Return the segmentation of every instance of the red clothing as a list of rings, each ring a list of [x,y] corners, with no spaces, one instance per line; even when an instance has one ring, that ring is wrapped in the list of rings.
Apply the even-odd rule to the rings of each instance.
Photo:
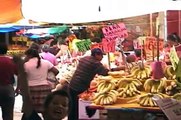
[[[18,73],[17,72],[16,66],[10,58],[5,56],[0,56],[0,85],[7,85],[12,83],[11,80],[13,79],[13,75]]]

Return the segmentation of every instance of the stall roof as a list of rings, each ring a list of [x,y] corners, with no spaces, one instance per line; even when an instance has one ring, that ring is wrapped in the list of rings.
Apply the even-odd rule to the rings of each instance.
[[[124,18],[136,16],[153,13],[162,11],[171,10],[180,10],[181,8],[181,1],[161,0],[62,0],[8,0],[0,0],[0,24],[11,23],[13,23],[24,18],[29,19],[40,22],[57,23],[71,24],[74,23],[82,23],[95,22],[111,20]]]
[[[118,19],[130,17],[159,12],[167,10],[176,10],[181,9],[181,1],[159,0],[66,0],[62,1],[58,0],[46,0],[22,0],[22,6],[23,14],[27,19],[31,19],[35,21],[39,21],[59,23],[67,23],[65,24],[78,23],[95,22],[104,21]],[[33,7],[33,11],[37,11],[35,12],[31,12]],[[40,8],[40,4],[42,4],[41,9]]]

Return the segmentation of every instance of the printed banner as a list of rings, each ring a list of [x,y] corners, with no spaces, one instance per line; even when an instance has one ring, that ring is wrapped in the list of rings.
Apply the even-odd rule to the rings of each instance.
[[[128,35],[126,27],[124,23],[117,23],[119,24],[115,24],[108,26],[107,26],[103,28],[102,27],[102,31],[104,35],[104,36],[106,39],[112,41],[110,40],[115,40],[117,38],[126,38]]]

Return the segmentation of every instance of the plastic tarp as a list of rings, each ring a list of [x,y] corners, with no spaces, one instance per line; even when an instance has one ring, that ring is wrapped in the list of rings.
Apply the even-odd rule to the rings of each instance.
[[[79,23],[94,22],[110,20],[118,19],[136,16],[147,14],[169,10],[176,9],[180,9],[181,3],[180,1],[162,0],[62,0],[22,0],[22,12],[26,19],[31,19],[35,21],[49,22],[60,23],[69,23],[67,24],[75,23]],[[34,11],[36,12],[31,12]]]
[[[0,24],[3,24],[16,22],[21,19],[23,19],[22,13],[21,10],[21,0],[0,0]]]

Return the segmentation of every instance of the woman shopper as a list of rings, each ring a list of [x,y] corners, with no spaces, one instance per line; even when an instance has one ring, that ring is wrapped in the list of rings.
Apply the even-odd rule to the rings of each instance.
[[[14,89],[13,84],[14,81],[12,81],[15,74],[17,75],[17,71],[16,67],[11,58],[6,55],[7,53],[8,48],[6,44],[2,43],[0,43],[0,105],[2,112],[2,116],[3,120],[13,120],[13,113],[15,98],[15,93]]]
[[[43,105],[44,110],[43,113],[43,119],[46,120],[62,120],[67,115],[68,111],[68,101],[69,103],[68,94],[64,91],[59,90],[61,91],[56,91],[51,93],[47,95]],[[24,69],[23,62],[23,61],[20,57],[16,56],[15,58],[14,56],[14,61],[17,65],[18,66],[19,78],[19,82],[20,88],[22,95],[24,107],[24,113],[22,117],[22,120],[42,120],[42,119],[35,110],[32,103],[33,101],[33,99],[31,99],[29,89],[27,77],[27,75]]]
[[[30,95],[33,101],[32,103],[35,111],[39,113],[41,113],[43,112],[43,108],[42,106],[46,96],[51,92],[51,86],[47,79],[47,73],[50,71],[57,75],[59,71],[53,66],[53,64],[46,60],[40,58],[39,54],[37,50],[29,48],[25,53],[26,57],[25,58],[26,62],[24,64],[24,68],[27,75],[28,84],[30,88]]]

